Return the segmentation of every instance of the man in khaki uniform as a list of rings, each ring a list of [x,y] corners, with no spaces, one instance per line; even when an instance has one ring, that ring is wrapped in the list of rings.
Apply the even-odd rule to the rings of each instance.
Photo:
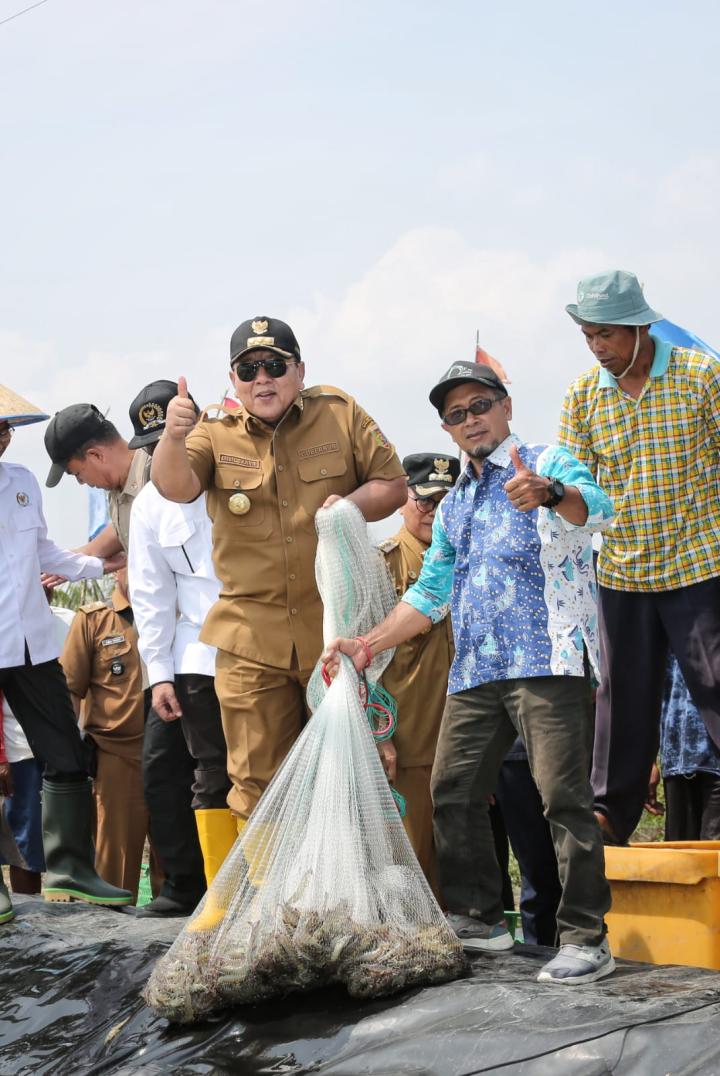
[[[130,512],[134,498],[149,479],[151,458],[141,449],[133,450],[111,422],[93,404],[81,403],[71,405],[56,413],[45,432],[45,446],[52,463],[46,482],[47,487],[55,487],[66,473],[76,478],[79,483],[106,490],[111,522],[82,550],[90,555],[107,557],[128,549]]]
[[[406,800],[405,829],[429,884],[439,893],[434,852],[430,780],[442,715],[446,703],[448,678],[454,650],[450,617],[446,616],[421,634],[399,646],[382,679],[384,687],[394,698],[398,706],[397,729],[392,739],[380,745],[386,771],[395,788]],[[404,457],[403,466],[407,473],[408,499],[401,511],[404,525],[398,533],[380,544],[399,597],[418,580],[425,552],[430,547],[435,509],[459,475],[459,460],[448,455],[421,453]]]
[[[148,813],[144,798],[141,765],[144,724],[144,706],[140,657],[137,647],[137,636],[128,597],[126,570],[116,575],[116,586],[109,603],[97,602],[80,607],[73,621],[60,658],[76,713],[84,730],[96,748],[96,771],[93,784],[96,809],[96,870],[106,881],[130,890],[136,903],[145,840],[148,832]]]
[[[169,404],[166,427],[153,456],[152,478],[162,495],[175,501],[191,501],[206,489],[208,513],[213,522],[214,565],[221,584],[220,598],[207,617],[199,639],[217,647],[216,684],[228,748],[228,771],[233,784],[227,800],[242,826],[301,731],[306,715],[303,689],[322,650],[322,607],[315,580],[315,512],[345,495],[355,502],[369,522],[391,515],[406,499],[406,484],[399,458],[371,417],[348,394],[325,385],[304,389],[304,366],[295,336],[285,322],[260,316],[239,326],[230,340],[231,378],[243,409],[219,419],[196,421],[184,378],[179,379],[179,395]]]

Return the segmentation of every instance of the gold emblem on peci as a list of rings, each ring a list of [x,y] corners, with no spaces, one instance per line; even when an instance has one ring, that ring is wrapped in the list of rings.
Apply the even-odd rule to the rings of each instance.
[[[252,322],[251,327],[253,331],[257,335],[261,335],[267,332],[268,324],[267,320],[256,320]]]
[[[228,503],[228,507],[231,513],[238,515],[244,515],[251,509],[251,502],[245,493],[236,493],[230,496]]]
[[[433,460],[435,471],[429,475],[429,481],[438,481],[451,482],[451,475],[448,473],[449,471],[450,464],[448,459],[438,458]]]
[[[153,428],[164,422],[165,416],[164,409],[157,403],[150,402],[141,407],[138,414],[139,421],[145,430]]]

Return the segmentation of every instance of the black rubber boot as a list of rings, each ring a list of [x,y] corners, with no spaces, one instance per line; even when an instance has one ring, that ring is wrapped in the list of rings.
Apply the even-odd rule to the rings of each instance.
[[[0,924],[7,922],[13,918],[15,914],[8,891],[3,881],[1,867],[0,869]]]
[[[65,902],[75,900],[96,904],[116,906],[134,903],[132,893],[108,884],[99,877],[94,868],[94,850],[92,838],[92,795],[89,781],[55,781],[45,778],[43,782],[42,810],[44,851],[47,869],[44,894],[46,900]]]

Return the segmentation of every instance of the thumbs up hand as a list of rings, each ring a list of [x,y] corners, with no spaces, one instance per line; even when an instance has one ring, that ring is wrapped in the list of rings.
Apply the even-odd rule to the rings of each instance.
[[[548,498],[550,480],[536,473],[523,462],[515,445],[510,445],[509,452],[515,471],[515,476],[508,481],[504,486],[505,491],[512,505],[520,511],[529,512],[543,504]]]
[[[172,439],[183,440],[195,425],[197,420],[197,414],[194,402],[189,397],[186,378],[181,375],[178,379],[178,394],[170,401],[167,412],[165,433]]]

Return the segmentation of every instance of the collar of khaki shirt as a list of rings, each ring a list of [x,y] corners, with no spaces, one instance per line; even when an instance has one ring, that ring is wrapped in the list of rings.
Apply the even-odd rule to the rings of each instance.
[[[312,393],[312,389],[302,391],[289,406],[275,425],[271,425],[250,412],[244,407],[231,414],[247,429],[268,433],[272,437],[281,424],[296,411],[298,415],[302,414],[304,407],[303,397]]]
[[[133,456],[125,483],[121,490],[115,491],[118,497],[135,497],[145,483],[143,479],[145,470],[149,465],[151,457],[141,448],[134,450]]]
[[[396,539],[400,544],[404,545],[412,552],[422,560],[429,546],[411,534],[404,524],[401,530],[396,534]]]

